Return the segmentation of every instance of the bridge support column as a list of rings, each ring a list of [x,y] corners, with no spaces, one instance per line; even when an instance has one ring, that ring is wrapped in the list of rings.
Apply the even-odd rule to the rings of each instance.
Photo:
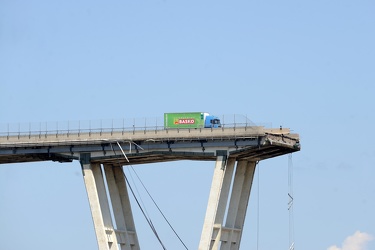
[[[221,228],[222,236],[220,240],[222,241],[220,250],[238,250],[240,246],[241,237],[247,209],[252,184],[256,166],[256,162],[239,161],[237,165],[236,172],[234,179],[234,183],[232,189],[232,193],[227,216],[225,226]]]
[[[138,240],[137,236],[128,193],[127,189],[126,182],[122,167],[115,167],[111,165],[105,165],[104,167],[108,185],[108,189],[110,194],[112,205],[114,217],[116,224],[117,228],[115,231],[117,238],[118,243],[120,244],[121,250],[138,250],[140,249]]]
[[[82,164],[83,174],[88,197],[93,220],[96,235],[99,249],[102,250],[116,250],[118,249],[116,236],[113,228],[109,206],[102,173],[100,164]]]
[[[226,163],[226,156],[218,156],[215,167],[214,172],[206,213],[200,242],[199,246],[199,250],[205,250],[212,249],[213,246],[217,247],[215,243],[217,242],[211,240],[217,236],[213,235],[219,233],[214,229],[216,225],[220,225],[223,223],[228,196],[230,188],[233,171],[234,169],[235,159],[229,159]]]
[[[225,165],[225,156],[218,156],[216,163],[206,214],[199,246],[199,250],[230,250],[239,249],[240,242],[248,203],[256,164],[255,162],[239,161],[237,164],[233,185],[231,185],[234,169],[235,159],[230,158]],[[223,223],[226,210],[229,198],[229,191],[232,186],[232,190],[225,224],[225,227]]]
[[[112,210],[117,227],[117,230],[113,226],[110,207],[103,175],[102,169],[100,164],[92,164],[90,161],[90,154],[81,154],[81,164],[87,193],[93,220],[99,250],[139,250],[139,246],[131,210],[129,198],[126,186],[125,178],[121,167],[104,166],[107,180],[107,187],[109,192],[112,205]]]

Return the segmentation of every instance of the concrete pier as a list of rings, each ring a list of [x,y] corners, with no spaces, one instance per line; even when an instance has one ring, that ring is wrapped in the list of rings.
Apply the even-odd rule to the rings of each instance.
[[[207,209],[199,246],[199,250],[213,250],[222,249],[229,250],[239,249],[240,242],[251,189],[256,163],[244,160],[238,161],[235,170],[235,174],[233,179],[235,159],[230,157],[226,163],[224,156],[219,156],[216,162]],[[224,224],[224,216],[228,206],[227,216]]]
[[[102,167],[97,163],[90,163],[90,154],[83,154],[81,157],[81,163],[85,185],[88,197],[96,235],[99,249],[102,250],[138,250],[140,249],[137,237],[128,194],[124,175],[122,167],[114,167],[111,165],[104,166],[106,181],[105,183]],[[111,212],[110,208],[112,208],[112,212],[116,223],[112,222]],[[117,228],[114,228],[113,224],[117,225]],[[111,207],[108,201],[111,200]],[[108,188],[109,196],[106,191]]]

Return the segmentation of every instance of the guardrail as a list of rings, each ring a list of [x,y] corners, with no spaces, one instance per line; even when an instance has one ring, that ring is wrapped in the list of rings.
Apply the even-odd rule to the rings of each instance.
[[[74,134],[89,133],[124,132],[146,130],[165,130],[163,118],[158,117],[156,118],[108,119],[93,120],[79,121],[52,122],[26,123],[14,123],[0,124],[0,136],[23,136],[40,135],[38,136],[47,135],[59,135],[63,134],[65,135]],[[245,116],[243,115],[220,115],[222,127],[225,128],[262,126],[259,124],[257,125]]]

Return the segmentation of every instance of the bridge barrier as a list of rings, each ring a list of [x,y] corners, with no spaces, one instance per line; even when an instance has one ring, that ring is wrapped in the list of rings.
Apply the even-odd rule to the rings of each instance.
[[[68,121],[42,122],[8,123],[0,123],[0,136],[30,136],[37,135],[41,136],[46,135],[58,135],[81,134],[102,133],[131,132],[144,130],[145,131],[157,131],[164,130],[164,124],[163,117],[156,117],[152,118],[133,118],[129,119],[125,118],[119,119],[108,119],[90,120]],[[262,124],[256,124],[243,115],[231,114],[233,115],[226,115],[218,116],[221,118],[222,128],[251,127],[258,126],[262,126]]]

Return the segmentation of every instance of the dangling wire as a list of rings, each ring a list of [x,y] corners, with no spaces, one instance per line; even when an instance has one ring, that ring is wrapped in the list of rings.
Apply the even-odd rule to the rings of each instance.
[[[155,227],[152,222],[151,219],[145,211],[139,201],[128,179],[123,170],[123,175],[128,186],[137,204],[145,218],[154,234],[157,239],[164,250],[166,250],[166,248],[157,232]],[[129,162],[129,161],[123,150],[120,145],[118,141],[117,144],[120,148],[126,160]],[[116,155],[116,152],[113,147],[111,143],[110,144],[110,145],[115,155]],[[143,204],[143,201],[142,202]]]
[[[156,207],[159,211],[162,216],[176,236],[185,248],[185,249],[189,250],[188,249],[186,245],[182,240],[181,238],[171,224],[164,214],[161,210],[160,208],[149,192],[140,178],[133,167],[132,165],[131,167],[133,171],[136,175],[139,181],[145,190]]]
[[[141,211],[149,225],[153,232],[156,237],[164,250],[166,250],[166,248],[160,238],[151,220],[146,214],[137,198],[126,176],[124,172],[123,174],[125,179],[132,193],[134,198],[138,205]]]
[[[159,241],[164,250],[165,249],[166,249],[157,232],[152,222],[141,197],[138,190],[136,184],[135,186],[137,193],[140,198],[144,208],[143,210],[141,203],[138,200],[134,192],[132,187],[130,185],[129,181],[124,172],[123,173],[126,181],[132,193],[134,198],[136,201],[146,220],[150,226],[156,237]],[[152,197],[150,193],[139,177],[132,165],[130,165],[131,168],[144,188],[154,204],[159,211],[162,216],[177,237],[185,248],[187,250],[189,249],[187,247],[171,224],[165,216],[156,202]],[[119,147],[127,162],[129,162],[129,160],[121,146],[121,145],[117,140],[116,142],[118,147]],[[135,144],[135,145],[143,150],[143,148],[133,142],[128,142]],[[113,147],[110,143],[112,149],[116,156],[116,152]],[[133,177],[130,172],[130,175],[133,181],[133,183],[135,183]]]
[[[150,218],[149,214],[147,210],[147,208],[142,198],[140,191],[139,191],[134,178],[133,177],[132,173],[129,169],[128,173],[130,176],[132,182],[134,186],[136,192],[140,200],[141,204],[143,207],[147,216]],[[132,167],[131,164],[130,166]]]
[[[164,249],[166,249],[161,240],[152,222],[141,197],[137,188],[135,184],[135,186],[137,193],[140,198],[143,205],[144,209],[143,209],[134,192],[124,172],[123,171],[124,176],[129,187],[140,209],[155,235]],[[130,165],[131,168],[137,177],[139,181],[149,196],[156,207],[172,230],[186,249],[188,250],[188,249],[186,245],[182,240],[175,230],[159,207],[142,181],[136,172],[132,165]],[[129,162],[129,160],[121,146],[119,142],[116,143],[119,147],[126,160]],[[130,174],[134,184],[135,182],[130,172]],[[140,146],[134,143],[134,144],[142,149]]]
[[[292,154],[289,154],[288,161],[288,196],[289,202],[288,200],[289,220],[289,250],[294,250],[294,244],[295,246],[294,239],[294,224],[293,205],[294,200],[293,195],[293,169]]]

